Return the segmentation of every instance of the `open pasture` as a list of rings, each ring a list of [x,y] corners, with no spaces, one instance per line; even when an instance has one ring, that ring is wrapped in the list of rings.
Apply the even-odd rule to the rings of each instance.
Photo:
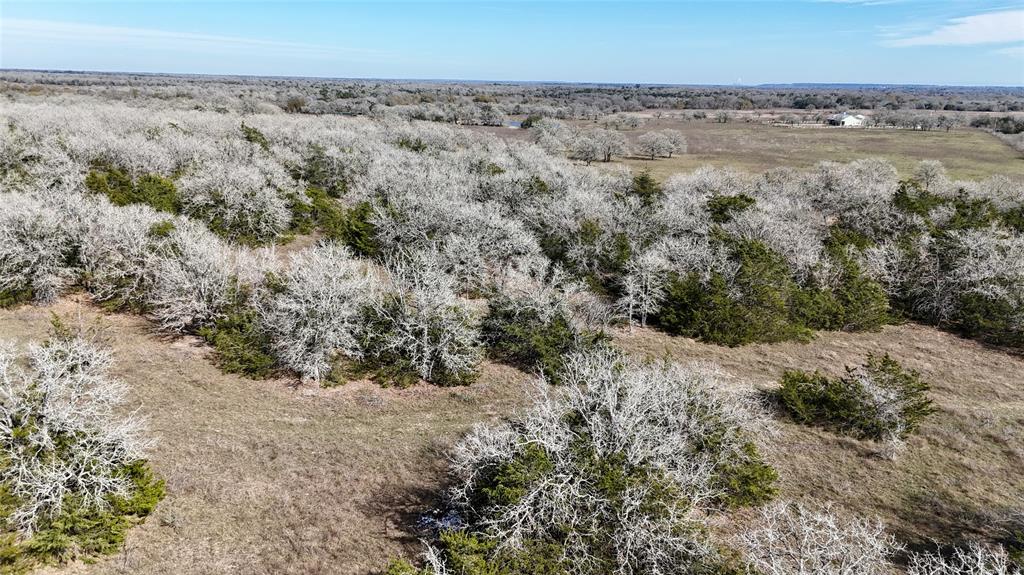
[[[923,131],[883,128],[842,128],[817,125],[774,125],[738,120],[722,123],[705,120],[686,120],[650,117],[642,128],[622,132],[630,145],[641,135],[654,130],[673,129],[680,131],[687,139],[688,151],[684,154],[674,154],[672,158],[659,158],[653,161],[633,154],[613,159],[613,164],[623,164],[637,170],[648,170],[660,181],[675,173],[690,171],[704,165],[733,168],[755,173],[778,167],[807,169],[822,161],[846,162],[869,157],[883,158],[893,164],[903,177],[909,177],[920,160],[940,160],[946,167],[951,177],[958,179],[981,179],[998,173],[1024,180],[1024,156],[991,134],[981,130],[961,128],[947,132],[939,130]],[[493,133],[505,138],[530,139],[529,131],[500,127],[474,127],[470,129]],[[575,125],[585,129],[597,125],[593,122],[575,121]]]

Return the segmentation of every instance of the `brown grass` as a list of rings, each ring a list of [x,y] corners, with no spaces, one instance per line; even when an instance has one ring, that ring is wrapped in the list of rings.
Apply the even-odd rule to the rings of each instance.
[[[117,374],[131,385],[134,405],[150,417],[151,430],[161,439],[151,456],[154,468],[168,481],[168,495],[145,525],[131,531],[123,553],[90,565],[76,564],[52,571],[64,573],[214,574],[219,573],[373,573],[383,568],[390,556],[416,553],[417,543],[409,525],[431,505],[444,479],[443,449],[475,422],[493,420],[520,408],[528,395],[528,376],[509,368],[486,363],[480,381],[469,388],[446,389],[423,385],[403,390],[383,388],[362,380],[333,389],[320,389],[285,380],[255,381],[224,374],[211,365],[208,350],[192,338],[169,339],[154,333],[147,320],[133,315],[101,315],[114,344]],[[954,541],[975,536],[990,536],[1004,510],[1021,507],[1024,490],[1024,359],[912,323],[866,334],[823,333],[810,344],[785,343],[729,349],[668,336],[652,330],[615,333],[615,344],[636,355],[716,362],[736,378],[729,384],[741,388],[771,389],[784,368],[820,369],[837,375],[845,364],[859,364],[868,353],[888,353],[933,383],[932,395],[939,409],[896,462],[878,457],[880,446],[781,421],[779,436],[769,439],[768,457],[779,470],[782,495],[833,500],[856,512],[880,515],[903,539]],[[52,306],[0,310],[0,335],[19,342],[45,337],[51,311],[93,322],[100,313],[83,301],[70,297]]]
[[[931,539],[948,542],[998,536],[999,522],[1008,512],[1024,510],[1024,358],[921,325],[890,326],[877,333],[821,333],[809,344],[789,343],[728,348],[713,346],[648,330],[617,334],[616,344],[632,353],[681,361],[713,361],[738,378],[737,386],[763,390],[773,390],[785,369],[819,370],[832,375],[842,375],[845,366],[862,364],[868,354],[888,353],[906,367],[917,370],[933,386],[930,395],[939,411],[925,420],[919,434],[911,437],[906,451],[894,461],[881,457],[885,446],[869,441],[859,441],[814,428],[798,425],[780,418],[780,437],[769,439],[768,456],[779,472],[782,496],[831,500],[860,515],[879,515],[904,541],[925,546]]]
[[[870,157],[878,157],[890,161],[904,177],[911,175],[918,162],[929,159],[942,161],[952,177],[958,179],[981,179],[998,173],[1024,180],[1024,157],[998,138],[980,130],[962,129],[949,132],[888,129],[867,129],[781,126],[739,121],[720,123],[705,121],[685,121],[673,118],[651,118],[641,129],[624,132],[630,143],[646,131],[670,128],[680,130],[688,139],[688,154],[652,160],[636,157],[618,158],[613,162],[627,165],[635,170],[647,169],[660,181],[675,173],[691,171],[703,165],[734,168],[756,174],[777,167],[807,168],[826,160],[844,162]],[[476,128],[510,138],[526,138],[528,131],[504,128]],[[596,125],[588,122],[578,122],[583,128]]]
[[[485,365],[482,380],[471,387],[447,389],[425,385],[402,390],[386,389],[363,380],[332,389],[322,389],[285,380],[255,381],[221,373],[210,363],[208,350],[193,338],[168,339],[152,332],[146,319],[125,315],[105,315],[102,321],[114,343],[115,373],[131,385],[134,404],[149,416],[151,431],[160,439],[150,458],[156,471],[166,479],[168,495],[148,522],[130,533],[124,553],[91,565],[76,565],[62,573],[216,574],[225,573],[267,574],[366,573],[381,571],[391,556],[418,553],[418,541],[408,528],[432,502],[444,476],[443,449],[474,423],[509,414],[526,396],[524,375],[505,366]],[[51,311],[93,322],[97,316],[95,309],[67,300],[50,307],[28,307],[0,312],[0,334],[20,342],[45,337]]]

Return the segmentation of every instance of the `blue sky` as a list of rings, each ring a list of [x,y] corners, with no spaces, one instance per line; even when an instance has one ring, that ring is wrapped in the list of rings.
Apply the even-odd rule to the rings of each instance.
[[[1024,1],[832,0],[775,1],[547,2],[394,2],[144,1],[125,2],[95,1],[0,0],[0,68],[15,68],[344,77],[478,79],[707,84],[817,82],[1024,85]]]

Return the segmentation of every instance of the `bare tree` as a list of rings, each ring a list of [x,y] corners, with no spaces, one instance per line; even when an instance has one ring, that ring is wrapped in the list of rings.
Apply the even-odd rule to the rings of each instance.
[[[170,232],[162,253],[157,253],[151,264],[153,277],[152,286],[145,298],[145,304],[162,328],[169,331],[182,332],[193,330],[210,323],[220,316],[228,302],[235,275],[234,257],[235,253],[230,247],[220,243],[203,225],[183,219],[178,221]]]
[[[671,152],[672,144],[668,137],[661,133],[657,132],[648,132],[637,138],[637,151],[652,160],[660,156],[668,156]]]
[[[941,162],[933,160],[925,160],[919,163],[914,173],[914,178],[923,186],[926,191],[931,191],[943,183],[948,181],[947,172]]]
[[[603,150],[601,144],[592,132],[579,132],[572,137],[568,144],[569,158],[582,161],[589,165],[593,162],[604,157]]]
[[[740,534],[738,538],[750,567],[765,575],[890,575],[892,567],[891,558],[901,548],[880,522],[840,515],[831,505],[813,506],[790,502],[779,502],[762,509],[760,526]]]
[[[626,149],[626,141],[624,136],[620,133],[615,131],[602,129],[597,129],[589,132],[590,136],[596,143],[602,161],[607,162],[611,161],[612,157],[624,153]]]
[[[965,548],[961,547],[956,549],[950,557],[940,554],[912,554],[908,575],[1019,575],[1023,573],[1019,567],[1014,567],[1011,562],[1005,549],[1001,547],[987,547],[974,542]]]
[[[368,334],[369,347],[363,352],[379,357],[393,354],[408,361],[422,379],[429,381],[452,382],[468,381],[472,377],[481,358],[478,328],[466,304],[455,295],[455,279],[443,271],[438,254],[430,252],[415,252],[390,257],[387,265],[390,282],[389,292],[373,303],[376,317],[374,323],[379,332]]]
[[[716,495],[715,468],[720,462],[743,456],[748,431],[761,420],[746,402],[717,393],[718,372],[709,366],[646,365],[607,350],[567,356],[559,389],[540,388],[543,393],[529,412],[511,423],[476,427],[452,452],[452,471],[456,481],[450,496],[459,506],[472,507],[480,479],[527,450],[541,450],[549,466],[524,486],[524,493],[509,505],[472,511],[483,516],[479,526],[501,548],[520,549],[528,541],[545,537],[553,528],[566,535],[564,556],[570,571],[584,573],[603,558],[611,558],[610,571],[624,574],[669,573],[713,555],[713,547],[700,533],[704,513]],[[614,501],[600,494],[584,468],[596,461],[617,461],[631,469],[656,469],[678,497],[656,498],[652,485],[639,481]],[[714,450],[700,448],[710,436],[716,438]]]
[[[619,311],[632,323],[638,316],[641,326],[646,326],[648,317],[658,311],[665,296],[665,287],[668,282],[668,274],[671,267],[661,250],[655,249],[646,252],[628,262],[623,282],[623,294],[616,304]]]
[[[685,154],[688,148],[688,144],[686,138],[680,131],[673,129],[665,129],[660,132],[665,135],[671,145],[668,155],[668,157],[672,158],[672,153]]]
[[[62,207],[62,201],[50,202],[31,196],[16,193],[0,195],[0,204],[4,205],[0,213],[0,292],[24,299],[46,302],[52,301],[77,279],[78,272],[70,263],[80,240],[80,232],[75,222],[88,203],[72,196]]]
[[[264,302],[260,307],[262,324],[266,325],[272,337],[276,355],[285,366],[315,381],[319,381],[328,375],[331,367],[330,360],[336,354],[352,358],[360,358],[363,354],[358,337],[363,327],[362,317],[363,307],[374,300],[376,280],[371,275],[367,263],[353,259],[347,248],[328,243],[291,255],[287,268],[280,274],[277,284],[263,298]]]
[[[936,121],[938,127],[945,130],[947,132],[964,124],[964,120],[962,116],[958,114],[943,114],[938,117]]]
[[[112,359],[109,352],[80,337],[58,335],[45,343],[29,345],[27,354],[19,356],[11,345],[0,345],[0,450],[5,464],[0,469],[0,479],[17,502],[10,518],[21,534],[30,536],[40,520],[58,515],[69,498],[77,497],[88,507],[104,509],[110,505],[110,496],[129,496],[131,481],[122,471],[124,466],[141,459],[149,443],[143,436],[143,421],[134,415],[123,416],[126,387],[122,383],[107,376]]]

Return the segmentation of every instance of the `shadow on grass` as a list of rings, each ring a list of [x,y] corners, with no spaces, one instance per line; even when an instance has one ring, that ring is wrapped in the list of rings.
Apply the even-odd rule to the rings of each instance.
[[[920,489],[907,493],[901,509],[895,511],[906,524],[925,526],[933,536],[924,536],[901,529],[895,529],[894,534],[907,548],[900,558],[902,564],[907,562],[910,553],[930,552],[948,556],[957,547],[963,547],[975,542],[990,545],[1002,545],[1017,561],[1024,560],[1024,498],[1018,508],[984,509],[962,501],[953,493],[944,489],[927,490]]]

